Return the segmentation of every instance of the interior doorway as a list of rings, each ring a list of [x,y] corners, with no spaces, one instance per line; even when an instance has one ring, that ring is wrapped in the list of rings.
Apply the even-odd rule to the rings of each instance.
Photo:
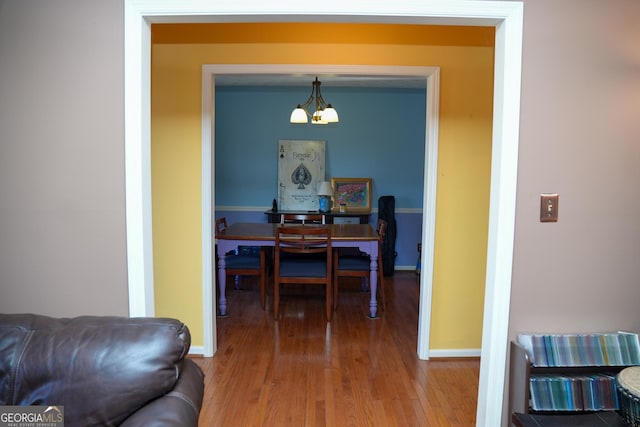
[[[233,4],[205,3],[195,0],[124,0],[125,172],[127,251],[130,316],[153,315],[153,269],[151,227],[150,173],[150,22],[235,22],[242,20],[265,22],[284,22],[296,20],[358,22],[382,22],[404,24],[426,24],[494,26],[496,30],[491,190],[482,349],[476,423],[480,426],[501,424],[502,417],[508,329],[515,213],[516,180],[517,176],[523,17],[523,3],[517,1],[501,2],[478,0],[474,1],[416,2],[405,0],[377,4],[365,12],[350,4],[338,1],[315,5],[294,3],[278,0],[267,3],[250,0]]]
[[[377,66],[279,65],[248,65],[238,64],[236,65],[204,65],[202,72],[202,182],[203,218],[202,225],[203,305],[204,355],[211,356],[216,350],[215,333],[215,308],[214,304],[215,286],[211,272],[213,270],[211,250],[213,246],[211,223],[215,206],[211,207],[215,198],[215,183],[213,175],[212,155],[215,151],[215,75],[313,75],[320,74],[369,76],[402,78],[407,77],[424,79],[426,92],[425,172],[423,179],[423,202],[422,237],[423,253],[421,263],[425,271],[433,271],[433,251],[435,239],[435,224],[437,177],[439,104],[439,67]],[[423,273],[420,277],[420,311],[418,331],[417,354],[422,359],[429,359],[429,350],[432,290],[432,275]]]

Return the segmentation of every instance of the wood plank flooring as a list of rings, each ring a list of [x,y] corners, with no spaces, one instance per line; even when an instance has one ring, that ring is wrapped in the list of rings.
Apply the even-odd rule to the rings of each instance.
[[[304,288],[282,288],[281,317],[276,323],[273,318],[271,291],[268,295],[266,311],[261,310],[257,283],[248,277],[241,282],[241,290],[234,290],[232,282],[227,293],[229,317],[218,317],[218,351],[213,358],[193,357],[205,372],[205,395],[200,417],[201,426],[437,426],[474,426],[475,422],[479,369],[479,359],[434,359],[423,361],[417,358],[418,278],[414,272],[404,271],[385,279],[388,311],[375,320],[367,318],[369,294],[361,292],[359,279],[349,279],[342,283],[338,306],[330,323],[326,323],[323,290],[317,287]]]

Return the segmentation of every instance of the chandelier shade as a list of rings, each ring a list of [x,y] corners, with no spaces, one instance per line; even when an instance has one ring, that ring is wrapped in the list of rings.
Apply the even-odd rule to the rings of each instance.
[[[330,123],[337,122],[339,121],[338,115],[336,110],[330,105],[332,104],[328,104],[326,108],[322,111],[322,119],[323,119]]]
[[[307,123],[308,121],[307,116],[307,112],[303,109],[301,105],[300,104],[292,111],[290,119],[290,123]]]
[[[312,124],[322,124],[335,123],[339,121],[338,114],[334,107],[323,99],[321,94],[320,87],[321,83],[316,76],[316,78],[312,83],[312,90],[308,99],[302,104],[298,104],[296,108],[292,111],[290,118],[290,123],[298,124],[299,123],[308,123],[308,119],[311,118]],[[315,106],[313,114],[309,112],[309,107]]]

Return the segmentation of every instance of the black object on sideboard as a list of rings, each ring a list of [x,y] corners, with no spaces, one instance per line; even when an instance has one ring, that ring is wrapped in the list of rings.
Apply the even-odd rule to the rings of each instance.
[[[391,195],[387,195],[379,197],[378,202],[378,218],[386,221],[387,226],[382,243],[382,259],[384,276],[389,277],[393,275],[395,270],[395,260],[398,254],[395,249],[397,234],[397,225],[395,217],[395,197]]]

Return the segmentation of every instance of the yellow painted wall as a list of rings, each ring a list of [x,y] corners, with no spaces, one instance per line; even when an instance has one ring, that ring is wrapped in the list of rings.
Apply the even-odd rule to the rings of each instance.
[[[481,347],[488,218],[491,145],[494,39],[493,28],[416,26],[410,25],[321,24],[306,25],[295,24],[172,24],[152,26],[152,179],[154,264],[156,315],[181,318],[191,328],[194,345],[203,345],[202,313],[201,216],[201,129],[201,64],[321,64],[439,66],[441,71],[438,181],[431,349],[476,349]],[[321,44],[316,34],[323,34]]]

